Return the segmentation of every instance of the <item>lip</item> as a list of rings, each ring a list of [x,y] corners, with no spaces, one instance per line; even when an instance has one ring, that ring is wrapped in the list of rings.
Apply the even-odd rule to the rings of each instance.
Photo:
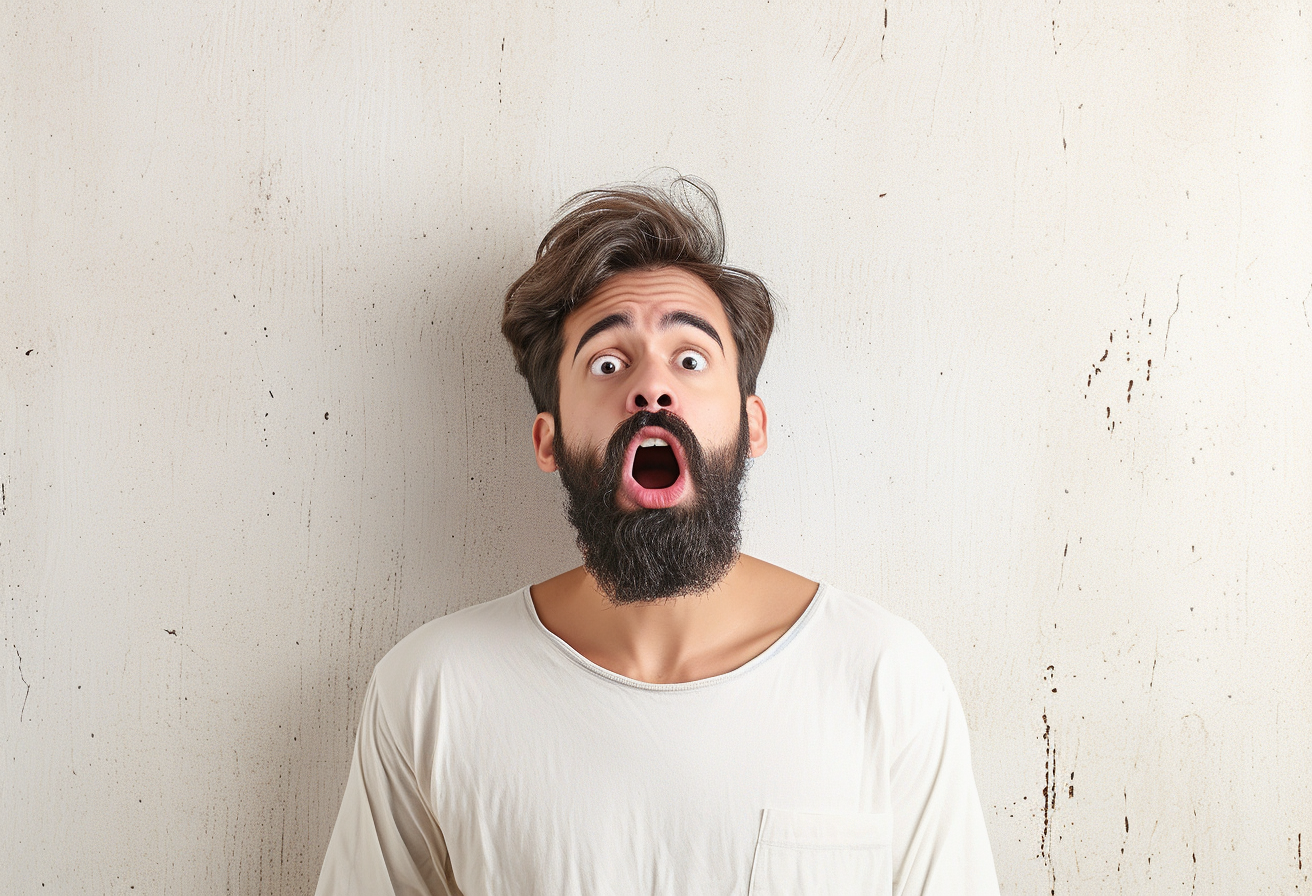
[[[680,442],[662,426],[648,426],[642,428],[631,440],[626,450],[620,492],[639,507],[646,509],[668,508],[676,504],[686,494],[688,483],[686,458]],[[646,438],[660,438],[669,445],[679,466],[679,475],[670,486],[662,489],[647,489],[632,477],[633,462],[639,446]]]

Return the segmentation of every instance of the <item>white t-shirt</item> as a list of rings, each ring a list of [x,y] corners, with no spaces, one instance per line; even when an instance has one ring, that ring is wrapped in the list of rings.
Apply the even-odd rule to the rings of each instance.
[[[319,881],[317,894],[461,894],[465,896],[726,894],[997,894],[995,870],[970,765],[967,730],[960,703],[941,659],[915,627],[866,600],[822,584],[802,617],[768,650],[732,672],[693,682],[657,685],[629,679],[592,663],[546,629],[537,617],[528,589],[429,622],[405,638],[379,662],[367,691],[346,790]]]

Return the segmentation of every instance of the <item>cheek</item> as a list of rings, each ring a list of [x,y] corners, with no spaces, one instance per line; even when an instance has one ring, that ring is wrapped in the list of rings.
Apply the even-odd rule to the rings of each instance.
[[[686,405],[683,418],[697,435],[704,447],[724,445],[736,439],[740,429],[741,409],[735,401],[731,406],[726,403],[717,402],[713,405]]]
[[[572,448],[604,448],[614,430],[622,421],[622,413],[618,416],[610,409],[602,407],[601,403],[576,395],[569,397],[562,395],[560,405],[561,432],[566,444]]]
[[[736,377],[727,375],[719,375],[685,391],[683,403],[686,419],[699,432],[705,432],[716,442],[737,436],[742,409],[739,389]]]

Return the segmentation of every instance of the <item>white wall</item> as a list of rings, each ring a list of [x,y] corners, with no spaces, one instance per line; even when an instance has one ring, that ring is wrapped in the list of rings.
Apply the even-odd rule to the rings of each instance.
[[[416,624],[571,566],[576,560],[555,487],[530,461],[531,407],[498,334],[499,303],[559,204],[575,191],[666,165],[707,178],[721,193],[733,262],[761,271],[789,307],[760,384],[773,421],[771,450],[751,471],[748,550],[872,597],[919,624],[950,663],[967,710],[985,809],[1005,893],[1306,893],[1312,868],[1312,560],[1312,52],[1312,9],[1301,3],[721,2],[405,3],[217,1],[191,4],[8,4],[3,26],[0,197],[0,628],[0,892],[17,893],[297,893],[311,888],[338,805],[363,686],[375,660]]]

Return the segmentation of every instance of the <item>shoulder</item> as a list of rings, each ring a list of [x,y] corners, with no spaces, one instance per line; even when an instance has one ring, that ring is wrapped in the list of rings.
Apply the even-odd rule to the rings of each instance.
[[[838,589],[825,583],[822,605],[818,609],[816,621],[818,627],[837,649],[853,652],[871,662],[922,675],[946,674],[946,669],[940,656],[920,630],[911,622],[890,612],[872,599]]]
[[[941,711],[956,698],[946,664],[922,632],[911,622],[890,612],[872,599],[824,585],[824,599],[813,622],[821,649],[832,658],[843,674],[859,682],[868,689],[869,698],[880,707],[881,713],[910,723],[928,713]]]
[[[523,589],[502,597],[471,606],[429,621],[403,638],[379,661],[374,670],[374,687],[384,694],[395,695],[410,694],[433,687],[447,670],[458,670],[461,674],[477,675],[480,667],[493,666],[508,653],[532,641],[532,623],[525,609]]]

